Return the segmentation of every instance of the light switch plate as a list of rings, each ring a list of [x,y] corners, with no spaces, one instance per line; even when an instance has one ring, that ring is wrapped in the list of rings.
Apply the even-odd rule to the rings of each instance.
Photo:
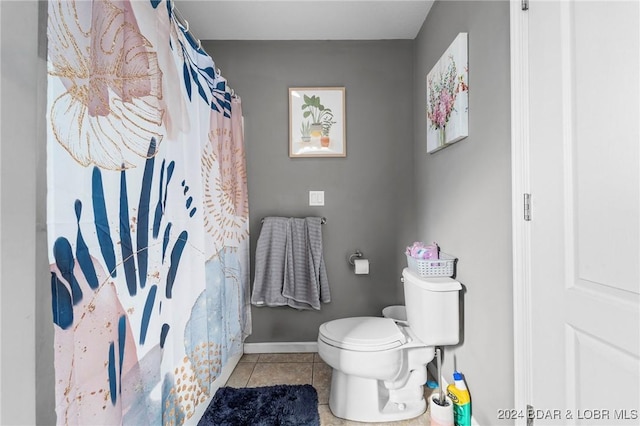
[[[309,191],[309,206],[324,206],[324,191]]]

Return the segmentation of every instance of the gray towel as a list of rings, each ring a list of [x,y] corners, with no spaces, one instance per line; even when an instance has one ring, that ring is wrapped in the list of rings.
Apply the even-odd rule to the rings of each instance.
[[[283,282],[285,270],[285,256],[287,231],[289,227],[289,219],[281,217],[267,217],[264,220],[256,248],[255,263],[255,272],[254,283],[251,300],[252,304],[259,306],[287,306],[287,300],[282,294]]]
[[[328,281],[323,256],[321,218],[315,217],[310,217],[303,219],[290,219],[287,237],[285,272],[282,295],[288,298],[288,305],[298,309],[320,309],[320,302],[326,303],[330,302],[330,295]]]
[[[320,309],[320,302],[330,303],[330,291],[322,251],[321,218],[312,217],[304,219],[269,217],[264,220],[257,244],[256,254],[254,286],[251,301],[256,306],[288,306],[298,309]]]

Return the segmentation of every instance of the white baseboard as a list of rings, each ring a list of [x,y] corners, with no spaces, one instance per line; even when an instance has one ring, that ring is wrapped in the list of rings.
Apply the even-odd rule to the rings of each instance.
[[[429,363],[428,365],[427,363],[427,368],[432,377],[437,377],[437,368],[433,363]],[[441,377],[442,384],[445,391],[446,393],[446,389],[449,383],[447,381],[444,377]],[[471,420],[471,426],[480,426],[480,425],[472,415]]]
[[[274,353],[294,353],[317,352],[317,342],[276,342],[254,343],[244,343],[244,353],[247,354]]]

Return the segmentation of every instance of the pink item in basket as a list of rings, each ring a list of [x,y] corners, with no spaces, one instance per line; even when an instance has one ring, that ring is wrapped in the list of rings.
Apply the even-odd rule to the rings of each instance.
[[[426,257],[423,258],[425,259],[439,259],[439,249],[438,245],[435,242],[427,246],[426,253]]]
[[[439,259],[439,248],[436,242],[428,245],[422,242],[414,242],[412,246],[407,247],[406,254],[416,259],[428,260],[435,259]]]
[[[412,245],[407,247],[405,253],[408,256],[412,256],[412,251],[414,247],[418,244],[419,244],[418,242],[414,242]]]

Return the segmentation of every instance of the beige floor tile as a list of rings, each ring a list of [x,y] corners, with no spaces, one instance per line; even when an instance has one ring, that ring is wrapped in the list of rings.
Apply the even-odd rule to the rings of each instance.
[[[239,361],[239,363],[255,363],[258,361],[260,354],[243,354],[243,355]]]
[[[339,424],[337,423],[332,423],[334,417],[333,416],[327,404],[320,404],[319,406],[318,404],[318,409],[320,420],[320,425],[323,426],[334,426]]]
[[[258,362],[263,363],[298,363],[296,362],[312,363],[314,358],[314,353],[269,353],[267,354],[260,354]]]
[[[314,353],[314,358],[313,362],[324,362],[321,357],[320,357],[318,353]]]
[[[242,362],[244,363],[238,363],[226,383],[226,386],[231,387],[237,388],[246,387],[250,377],[254,369],[255,365],[254,363]]]
[[[258,362],[255,367],[246,387],[269,386],[279,384],[312,384],[312,377],[313,363],[305,363],[301,362],[293,363],[279,363],[275,362],[269,363],[264,363]]]
[[[346,426],[350,423],[354,423],[346,420],[335,417],[331,412],[328,405],[324,404],[318,406],[318,409],[320,418],[320,422],[321,426]],[[363,424],[362,422],[358,424]]]
[[[330,366],[322,362],[313,364],[313,385],[317,392],[318,396],[318,400],[319,404],[328,404],[330,391],[332,370]]]

